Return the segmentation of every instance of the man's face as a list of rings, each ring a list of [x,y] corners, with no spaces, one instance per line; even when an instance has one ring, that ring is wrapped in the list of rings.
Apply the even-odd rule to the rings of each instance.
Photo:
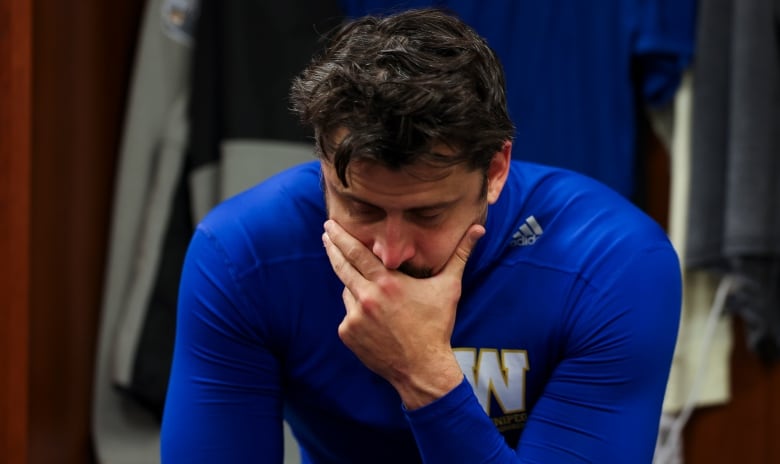
[[[368,161],[352,162],[347,171],[348,187],[344,187],[331,164],[323,160],[322,167],[328,215],[375,254],[388,269],[396,269],[414,277],[427,277],[440,271],[455,251],[456,247],[470,225],[485,223],[488,204],[496,200],[500,189],[490,184],[492,172],[488,172],[488,179],[482,171],[472,171],[461,165],[447,168],[444,177],[441,169],[427,166],[413,166],[396,171]],[[448,148],[436,147],[438,152],[445,154]],[[499,182],[503,186],[503,176]]]

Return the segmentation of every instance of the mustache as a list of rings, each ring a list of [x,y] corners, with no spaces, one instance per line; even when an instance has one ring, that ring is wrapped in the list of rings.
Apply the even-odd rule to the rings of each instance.
[[[397,270],[411,277],[418,279],[424,279],[433,276],[433,269],[428,267],[417,267],[407,262],[402,264]]]

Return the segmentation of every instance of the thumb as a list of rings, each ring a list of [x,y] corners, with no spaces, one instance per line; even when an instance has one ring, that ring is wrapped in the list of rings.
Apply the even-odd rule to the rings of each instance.
[[[485,233],[485,228],[481,225],[473,224],[465,233],[445,267],[444,272],[456,276],[460,278],[462,275],[469,257],[474,247],[478,241]]]

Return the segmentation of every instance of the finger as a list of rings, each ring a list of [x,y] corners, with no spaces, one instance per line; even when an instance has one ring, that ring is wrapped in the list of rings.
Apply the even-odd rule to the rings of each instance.
[[[459,243],[450,259],[445,266],[443,273],[455,276],[459,279],[462,277],[468,259],[474,247],[478,241],[485,233],[485,227],[475,224],[469,227]]]
[[[327,234],[331,241],[340,251],[345,260],[351,264],[361,275],[370,280],[378,273],[386,270],[381,262],[365,245],[345,231],[339,224],[332,220],[327,220],[324,225]]]
[[[345,308],[347,316],[351,311],[351,309],[356,303],[355,299],[350,290],[345,285],[345,287],[342,293],[342,298]]]
[[[322,240],[324,245],[332,267],[334,271],[339,278],[350,291],[354,291],[358,286],[363,284],[365,280],[362,275],[358,272],[346,258],[339,248],[333,242],[329,234],[326,231],[322,236]]]

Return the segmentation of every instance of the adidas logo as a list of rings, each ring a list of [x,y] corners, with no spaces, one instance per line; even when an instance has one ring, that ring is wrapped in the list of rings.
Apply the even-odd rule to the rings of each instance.
[[[543,230],[533,215],[531,215],[525,219],[525,223],[521,225],[517,231],[512,236],[511,246],[515,247],[520,246],[526,246],[533,245],[539,237],[543,234]]]

